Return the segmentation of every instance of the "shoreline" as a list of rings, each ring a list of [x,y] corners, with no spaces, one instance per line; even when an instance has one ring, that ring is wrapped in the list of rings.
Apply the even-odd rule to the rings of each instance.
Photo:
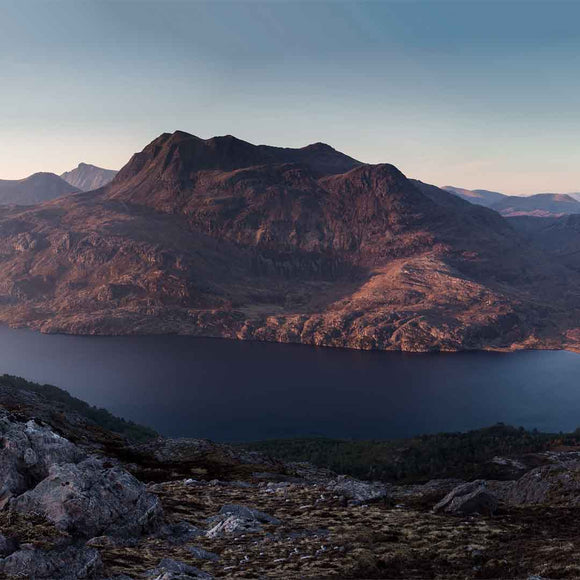
[[[45,330],[33,324],[16,324],[0,321],[0,327],[16,330],[25,330],[47,336],[65,336],[91,338],[155,337],[174,336],[193,338],[222,340],[254,343],[292,345],[302,347],[319,348],[350,351],[371,352],[397,352],[408,355],[443,354],[452,354],[482,352],[493,352],[506,354],[519,352],[536,351],[569,352],[580,355],[580,345],[563,345],[559,347],[547,344],[544,346],[536,344],[532,347],[523,346],[518,344],[510,346],[499,346],[491,345],[487,347],[475,348],[442,349],[434,348],[421,350],[417,349],[405,349],[393,347],[379,348],[375,347],[367,348],[346,345],[320,344],[297,341],[270,340],[266,338],[258,338],[239,336],[234,336],[197,333],[188,333],[177,331],[119,332],[101,332],[97,327],[91,332],[75,332],[63,330]]]

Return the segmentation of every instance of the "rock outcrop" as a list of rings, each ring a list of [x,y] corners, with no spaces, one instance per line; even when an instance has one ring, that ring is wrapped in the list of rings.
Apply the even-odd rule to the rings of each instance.
[[[486,488],[486,481],[476,481],[460,485],[447,494],[439,503],[434,506],[433,511],[465,515],[476,513],[480,514],[493,515],[498,506],[498,501],[496,496]]]
[[[326,489],[331,493],[339,495],[344,497],[355,505],[358,505],[381,500],[387,500],[389,493],[389,489],[387,485],[378,482],[372,483],[359,481],[351,477],[343,476],[339,476],[338,478],[329,482]]]
[[[90,457],[78,463],[56,464],[51,466],[48,475],[33,488],[15,498],[10,505],[11,509],[25,513],[33,512],[44,516],[58,528],[76,536],[92,537],[103,535],[130,537],[153,531],[158,527],[161,515],[161,510],[157,499],[146,492],[145,486],[133,476],[120,467],[108,465],[102,459]]]
[[[24,423],[0,407],[0,434],[3,444],[0,450],[0,515],[5,515],[9,522],[21,522],[20,526],[11,525],[0,537],[0,576],[8,578],[16,577],[45,578],[95,578],[101,573],[102,564],[98,551],[82,544],[88,539],[105,534],[116,537],[134,538],[156,530],[161,525],[162,511],[158,498],[149,493],[144,485],[119,465],[114,465],[111,460],[89,456],[86,452],[55,432],[49,425],[41,425],[31,419]],[[48,547],[38,547],[21,541],[17,535],[31,518],[48,530],[42,536]],[[15,536],[6,535],[5,532],[17,532]],[[40,525],[31,521],[28,526]]]
[[[516,481],[504,487],[502,497],[505,502],[514,505],[544,505],[574,507],[580,507],[580,460],[573,460],[539,467],[526,473]]]

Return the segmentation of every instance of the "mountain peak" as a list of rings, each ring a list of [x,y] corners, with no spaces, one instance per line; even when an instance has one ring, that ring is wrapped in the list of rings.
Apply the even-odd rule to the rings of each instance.
[[[60,177],[74,187],[82,191],[88,191],[98,189],[106,185],[111,182],[117,173],[115,170],[104,169],[81,161],[76,168],[70,171],[63,173]]]
[[[78,192],[78,190],[56,174],[48,172],[37,172],[23,179],[17,180],[0,180],[0,204],[31,205],[45,201],[49,201],[56,198]]]
[[[255,145],[230,134],[204,139],[183,131],[176,131],[172,133],[163,133],[140,152],[135,154],[115,179],[110,195],[115,198],[122,197],[139,189],[142,193],[146,188],[155,196],[154,185],[160,181],[171,183],[179,190],[186,189],[198,173],[204,171],[219,171],[228,172],[251,167],[296,163],[307,167],[317,177],[344,173],[361,164],[356,160],[345,155],[322,143],[317,143],[299,149],[275,147],[264,145]]]
[[[316,142],[311,144],[310,144],[303,148],[305,150],[315,150],[332,151],[336,151],[333,147],[323,142]]]

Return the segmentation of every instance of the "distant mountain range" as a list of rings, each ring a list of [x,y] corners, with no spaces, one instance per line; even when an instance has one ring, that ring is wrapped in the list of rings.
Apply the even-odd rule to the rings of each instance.
[[[561,260],[557,253],[529,241],[528,234],[516,228],[496,212],[468,202],[438,187],[406,178],[393,164],[366,165],[321,143],[297,149],[253,145],[231,136],[203,139],[180,131],[161,135],[133,157],[108,185],[81,195],[68,196],[27,209],[3,207],[0,212],[0,321],[50,332],[89,334],[175,333],[368,349],[433,350],[547,348],[580,349],[580,257],[571,255]]]
[[[580,194],[543,193],[527,196],[510,196],[497,192],[485,190],[471,190],[444,185],[443,189],[472,203],[491,208],[505,216],[518,216],[555,217],[580,213]]]
[[[0,180],[0,204],[32,205],[57,198],[69,194],[80,191],[61,178],[53,173],[36,173],[24,179],[18,180]]]
[[[76,169],[64,173],[60,176],[47,172],[39,172],[20,180],[0,180],[0,205],[33,205],[75,193],[97,189],[111,182],[117,173],[116,171],[104,169],[81,162]]]
[[[77,189],[83,191],[90,191],[101,188],[111,182],[117,174],[117,170],[110,170],[101,168],[90,164],[80,163],[76,169],[63,173],[60,177]]]

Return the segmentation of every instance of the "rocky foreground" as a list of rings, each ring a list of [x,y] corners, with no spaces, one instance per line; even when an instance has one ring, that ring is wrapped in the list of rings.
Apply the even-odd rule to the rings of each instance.
[[[284,463],[262,455],[194,439],[156,439],[143,443],[131,443],[62,403],[56,403],[40,394],[7,384],[0,386],[0,578],[86,578],[182,580],[195,578],[574,578],[580,576],[578,517],[580,513],[580,452],[573,449],[541,452],[524,458],[493,458],[512,468],[518,479],[499,481],[443,479],[412,486],[365,482],[300,463]]]

